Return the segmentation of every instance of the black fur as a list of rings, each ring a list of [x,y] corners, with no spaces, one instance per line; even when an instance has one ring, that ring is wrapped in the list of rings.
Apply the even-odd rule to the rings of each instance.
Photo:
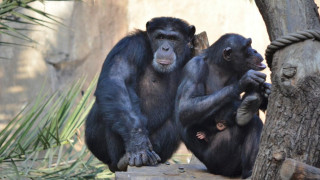
[[[259,63],[263,60],[260,54],[251,48],[251,39],[246,39],[238,34],[226,34],[219,39],[202,54],[195,57],[186,64],[183,73],[183,79],[177,91],[175,117],[180,130],[181,136],[188,149],[190,149],[198,159],[204,163],[210,172],[217,174],[228,176],[237,176],[241,175],[245,178],[251,175],[251,171],[257,154],[262,126],[262,122],[257,115],[253,115],[251,120],[246,124],[241,126],[236,123],[236,114],[238,109],[244,100],[239,97],[242,92],[246,93],[245,98],[255,92],[259,92],[259,98],[263,98],[261,94],[265,93],[258,88],[265,84],[265,74],[253,70],[262,70],[264,65]],[[195,136],[199,132],[204,132],[207,139],[200,139]],[[223,130],[218,130],[217,125],[221,121],[227,128]]]
[[[126,36],[115,45],[108,55],[103,65],[95,93],[96,101],[87,118],[85,134],[86,143],[90,151],[100,160],[108,165],[111,171],[125,170],[127,165],[141,166],[142,165],[153,165],[159,162],[165,162],[173,153],[177,149],[179,142],[179,137],[173,117],[174,101],[178,84],[180,80],[182,67],[191,57],[191,50],[188,44],[193,38],[195,28],[184,21],[179,19],[167,17],[162,17],[153,19],[147,23],[147,31],[138,30],[130,35]],[[119,165],[119,159],[123,159]],[[126,166],[122,170],[120,166]]]

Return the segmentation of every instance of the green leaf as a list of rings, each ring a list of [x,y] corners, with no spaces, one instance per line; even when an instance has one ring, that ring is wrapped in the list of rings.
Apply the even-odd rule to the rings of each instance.
[[[14,11],[11,12],[11,13],[16,16],[27,20],[39,25],[46,27],[52,30],[56,30],[42,23],[40,23],[38,19],[24,14]]]
[[[20,20],[19,18],[11,19],[13,18],[3,17],[0,16],[0,20],[4,22],[9,21],[7,22],[12,22],[20,24],[35,25],[36,25],[36,24],[29,22]]]
[[[0,134],[0,138],[3,142],[0,146],[0,161],[2,169],[0,172],[0,177],[13,178],[11,179],[41,178],[65,179],[76,178],[95,178],[98,173],[104,173],[105,166],[89,153],[86,147],[78,136],[77,132],[83,127],[85,119],[91,108],[94,102],[91,96],[98,79],[96,76],[79,101],[80,92],[83,86],[84,80],[77,81],[67,90],[62,90],[61,93],[57,92],[49,96],[43,88],[32,106],[27,107],[8,124]],[[112,172],[108,171],[103,177],[113,176]],[[80,151],[76,148],[80,146],[82,147]]]
[[[1,16],[13,11],[15,9],[19,7],[20,7],[21,2],[23,1],[23,3],[27,4],[33,2],[37,0],[26,0],[18,1],[20,0],[15,0],[12,2],[4,2],[0,4],[0,16]]]
[[[29,41],[29,38],[26,38],[18,36],[14,34],[10,33],[6,31],[0,30],[0,34],[5,34],[16,38],[24,40]]]
[[[59,17],[49,14],[34,8],[28,5],[26,5],[25,8],[33,11],[53,21],[60,25],[65,26],[64,24],[57,20],[55,19],[59,18]]]
[[[48,24],[60,25],[64,27],[66,27],[60,20],[61,18],[55,16],[38,9],[34,8],[31,6],[29,4],[35,1],[38,1],[42,3],[45,1],[43,0],[4,0],[0,5],[0,20],[2,24],[1,23],[0,29],[0,33],[3,34],[27,41],[35,43],[32,39],[20,32],[19,31],[29,30],[27,27],[26,29],[20,28],[15,28],[5,24],[6,21],[14,22],[22,24],[38,25],[46,27],[50,29],[55,30],[55,29],[47,25]],[[27,10],[41,15],[44,19],[34,17],[17,11],[18,8]],[[13,45],[13,46],[17,45],[21,46],[21,45],[16,43],[10,42],[1,42],[0,40],[0,45]],[[18,18],[12,18],[8,16],[11,15]],[[3,31],[5,30],[9,31],[7,32]],[[29,47],[31,46],[27,46],[25,47]],[[18,19],[21,18],[22,20]]]
[[[9,26],[5,24],[0,22],[0,25],[2,25],[1,29],[2,28],[3,28],[13,32],[19,35],[20,36],[21,36],[25,39],[31,41],[33,40],[31,39],[27,36],[21,33],[17,30],[16,29]]]
[[[18,168],[17,167],[14,161],[11,159],[12,166],[14,170],[14,172],[15,172],[17,177],[19,178],[17,179],[21,179]]]
[[[33,46],[21,44],[16,43],[4,42],[0,42],[0,45],[5,46],[12,46],[17,47],[15,46],[27,47],[31,47],[29,48],[33,47]],[[6,59],[10,59],[5,57],[0,57],[1,58]],[[0,33],[1,35],[1,31]]]

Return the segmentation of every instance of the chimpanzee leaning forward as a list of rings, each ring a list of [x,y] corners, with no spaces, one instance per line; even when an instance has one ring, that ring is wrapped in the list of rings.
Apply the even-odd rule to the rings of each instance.
[[[250,176],[252,169],[258,150],[261,132],[263,124],[257,113],[259,109],[266,110],[267,98],[270,93],[271,84],[265,83],[266,75],[258,71],[263,70],[266,66],[261,63],[263,59],[261,55],[251,47],[251,38],[247,39],[237,34],[226,34],[218,40],[201,54],[190,60],[184,67],[182,81],[177,91],[175,116],[180,132],[182,138],[188,149],[190,149],[198,159],[204,163],[209,171],[213,173],[228,176],[237,176],[242,175],[243,178]],[[240,94],[245,92],[245,94],[241,99]]]

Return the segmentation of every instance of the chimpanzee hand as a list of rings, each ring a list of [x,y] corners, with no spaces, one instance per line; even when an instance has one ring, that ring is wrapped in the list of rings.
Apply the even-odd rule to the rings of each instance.
[[[266,82],[262,84],[261,87],[261,95],[265,97],[266,98],[268,98],[271,93],[271,89],[272,85],[270,83],[266,83]]]
[[[259,85],[264,83],[266,79],[266,74],[257,71],[251,70],[250,70],[246,72],[247,73],[243,75],[239,81],[239,88],[240,92],[242,92],[253,89],[255,89],[260,86]]]
[[[120,170],[126,170],[127,166],[128,165],[132,166],[136,166],[138,167],[144,165],[155,165],[162,160],[161,159],[152,149],[152,144],[150,143],[149,138],[145,135],[138,133],[133,133],[132,132],[130,141],[126,144],[126,153],[119,161],[117,165]]]

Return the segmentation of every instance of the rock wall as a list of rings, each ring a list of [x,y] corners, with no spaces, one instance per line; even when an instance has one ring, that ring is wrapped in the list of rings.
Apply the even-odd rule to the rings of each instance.
[[[81,2],[51,2],[47,1],[44,5],[38,2],[32,3],[32,6],[40,9],[59,17],[62,22],[65,26],[55,24],[49,26],[55,30],[39,26],[28,27],[34,29],[31,31],[23,32],[38,43],[30,43],[5,36],[0,36],[0,40],[26,44],[34,48],[13,46],[15,47],[0,46],[0,87],[0,129],[18,112],[29,102],[39,94],[40,90],[44,83],[46,84],[45,90],[53,92],[67,84],[69,84],[79,77],[86,76],[88,80],[92,79],[95,74],[100,71],[103,62],[107,54],[115,43],[128,32],[127,11],[127,0],[84,0]],[[44,18],[34,13],[31,15],[40,18]],[[17,25],[22,28],[26,28],[27,26],[23,25]]]

